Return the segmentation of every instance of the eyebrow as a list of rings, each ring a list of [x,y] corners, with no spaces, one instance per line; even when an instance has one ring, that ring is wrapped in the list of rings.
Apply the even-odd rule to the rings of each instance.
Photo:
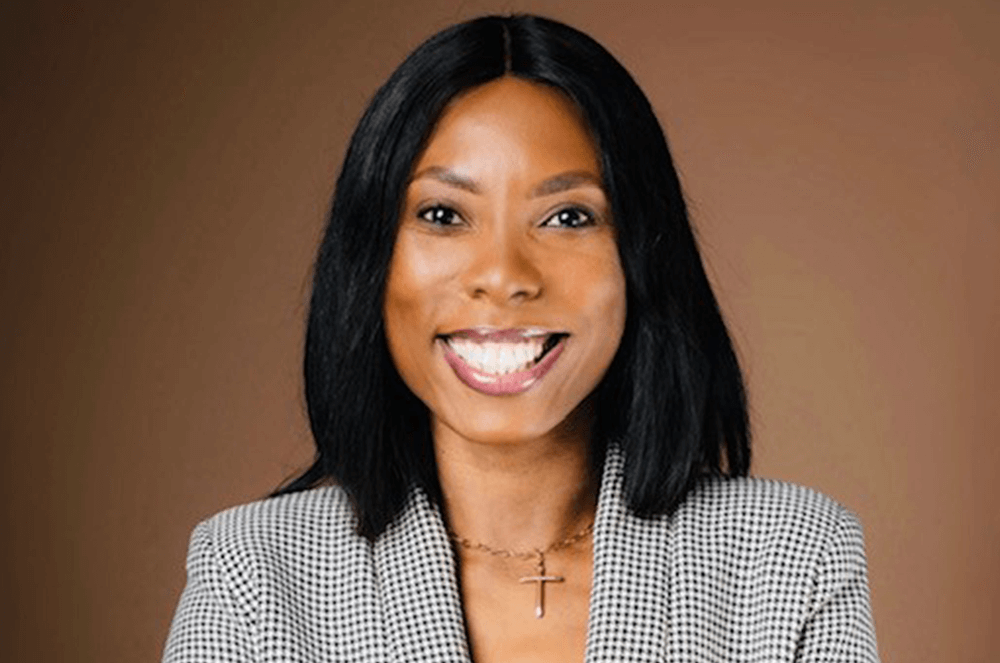
[[[531,193],[531,197],[540,197],[557,193],[588,185],[595,186],[603,190],[601,178],[590,171],[581,170],[562,173],[549,178],[540,183]],[[447,185],[467,191],[474,194],[480,194],[482,190],[478,183],[473,179],[462,175],[450,169],[439,166],[430,166],[415,174],[411,182],[422,178],[429,177]]]
[[[560,174],[547,179],[538,185],[532,192],[532,197],[539,197],[558,193],[587,185],[595,186],[603,191],[603,184],[600,177],[589,171],[572,171]]]
[[[430,166],[415,174],[411,181],[412,182],[422,178],[429,177],[447,185],[467,191],[474,194],[480,194],[481,190],[477,183],[472,179],[464,176],[450,169],[439,166]]]

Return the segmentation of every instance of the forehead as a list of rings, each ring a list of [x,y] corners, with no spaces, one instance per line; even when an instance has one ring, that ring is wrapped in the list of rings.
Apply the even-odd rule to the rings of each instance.
[[[507,76],[472,89],[453,100],[441,115],[414,170],[435,166],[482,168],[489,170],[491,166],[507,166],[530,171],[589,170],[599,174],[599,162],[596,147],[581,113],[574,103],[561,91],[545,85]]]

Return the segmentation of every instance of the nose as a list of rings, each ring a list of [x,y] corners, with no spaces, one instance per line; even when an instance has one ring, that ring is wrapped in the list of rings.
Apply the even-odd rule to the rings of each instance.
[[[543,275],[536,258],[524,244],[527,240],[523,238],[504,237],[492,242],[484,242],[467,274],[466,289],[472,299],[488,299],[497,304],[503,305],[533,300],[542,294]]]

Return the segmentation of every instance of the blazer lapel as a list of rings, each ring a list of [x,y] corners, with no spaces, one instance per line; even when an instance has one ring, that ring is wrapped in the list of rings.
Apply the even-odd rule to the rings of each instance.
[[[455,562],[447,533],[439,513],[421,490],[414,490],[400,520],[375,541],[375,563],[382,594],[387,636],[397,661],[424,661],[438,663],[466,663],[470,661],[455,570]]]
[[[613,661],[617,663],[635,663],[667,660],[667,654],[672,538],[669,518],[640,519],[632,515],[625,505],[623,493],[623,457],[617,447],[612,446],[607,453],[600,491],[594,534],[594,572],[588,628],[586,663]]]

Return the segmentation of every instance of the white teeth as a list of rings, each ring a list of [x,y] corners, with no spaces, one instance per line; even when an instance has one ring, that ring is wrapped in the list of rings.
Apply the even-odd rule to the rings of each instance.
[[[514,356],[518,366],[527,364],[532,357],[530,357],[530,350],[527,344],[517,344],[514,349]]]
[[[500,345],[500,350],[498,358],[499,367],[501,373],[509,373],[512,369],[511,367],[517,368],[519,364],[515,363],[515,355],[512,348],[506,344]]]
[[[496,374],[500,372],[497,369],[498,349],[495,343],[485,343],[482,347],[482,363],[483,367],[487,368],[487,372]]]
[[[449,346],[463,361],[480,371],[495,376],[500,376],[530,368],[542,353],[546,337],[540,336],[532,336],[516,342],[486,342],[480,343],[464,338],[452,338],[448,340]]]

